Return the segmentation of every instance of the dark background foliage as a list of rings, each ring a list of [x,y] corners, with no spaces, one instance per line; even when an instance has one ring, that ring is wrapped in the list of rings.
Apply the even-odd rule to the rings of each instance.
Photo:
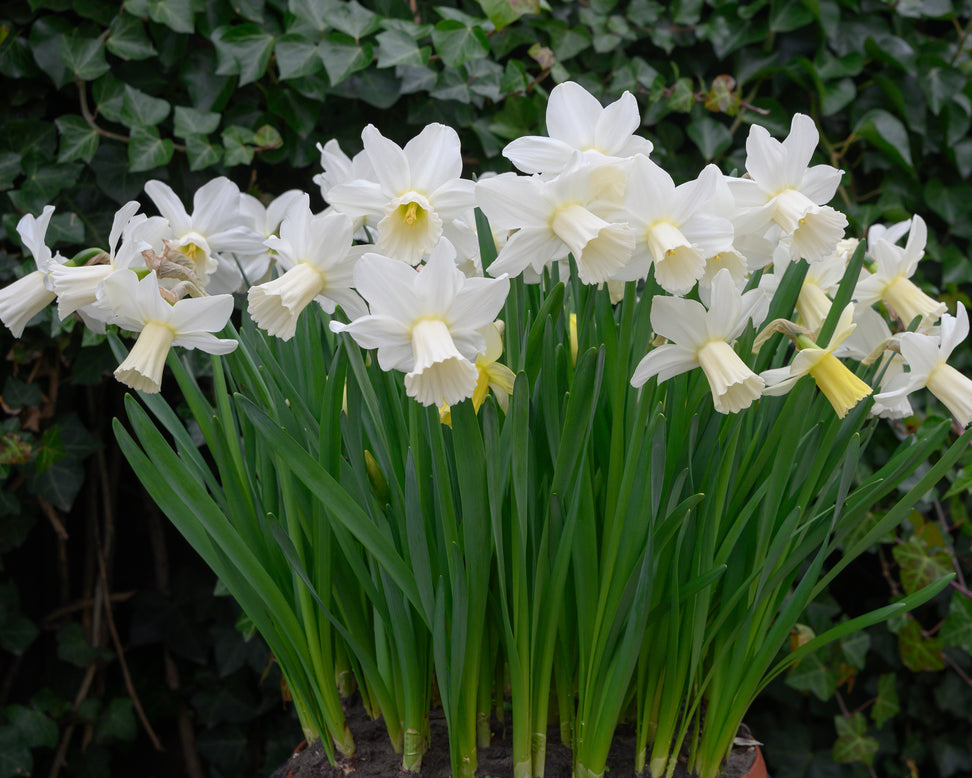
[[[104,243],[114,210],[156,177],[186,196],[212,176],[227,175],[252,194],[270,196],[296,186],[315,193],[319,143],[334,137],[352,154],[366,122],[402,143],[434,120],[459,130],[469,172],[508,169],[499,151],[510,138],[542,131],[546,95],[555,84],[571,77],[607,101],[627,90],[637,94],[657,161],[683,182],[709,161],[741,171],[748,125],[757,121],[781,138],[796,110],[811,114],[821,131],[820,159],[847,171],[837,201],[859,236],[871,224],[922,214],[930,225],[929,257],[920,270],[925,287],[950,301],[970,302],[972,68],[969,0],[785,0],[656,2],[644,0],[426,2],[422,0],[125,0],[10,0],[0,5],[0,285],[34,268],[14,230],[21,215],[57,205],[48,241],[66,255]],[[109,378],[114,364],[105,339],[47,310],[17,340],[0,331],[0,690],[0,778],[17,775],[268,775],[301,737],[271,658],[209,573],[148,501],[113,443],[109,420],[121,412],[122,388]],[[924,610],[806,659],[760,700],[751,717],[775,775],[784,778],[848,775],[972,776],[972,595],[968,588],[972,458],[966,455],[946,486],[917,505],[910,521],[840,578],[794,642],[955,569],[958,582]],[[967,374],[972,362],[968,347],[955,360]]]

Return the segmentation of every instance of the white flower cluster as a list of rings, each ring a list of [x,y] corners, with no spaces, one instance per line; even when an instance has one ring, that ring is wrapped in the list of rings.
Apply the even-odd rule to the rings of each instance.
[[[375,348],[382,369],[403,371],[407,393],[423,404],[444,407],[473,396],[478,407],[490,387],[504,400],[512,387],[512,373],[494,362],[500,355],[497,321],[514,275],[534,283],[556,262],[563,278],[573,263],[581,283],[608,285],[614,300],[626,283],[639,283],[651,276],[666,293],[651,301],[651,328],[668,342],[650,349],[630,378],[635,387],[701,366],[718,412],[739,412],[764,394],[782,394],[806,373],[812,376],[841,417],[873,391],[838,360],[886,361],[871,412],[894,418],[911,414],[908,393],[926,385],[965,427],[972,419],[972,382],[944,361],[968,332],[968,315],[960,304],[954,316],[909,280],[923,254],[928,232],[922,219],[870,231],[866,267],[829,343],[815,343],[857,242],[845,237],[846,217],[828,205],[839,185],[842,172],[827,165],[809,166],[819,137],[811,118],[797,114],[787,137],[779,142],[760,126],[750,128],[744,177],[726,177],[713,164],[680,186],[650,158],[652,144],[635,134],[642,124],[636,100],[628,93],[606,108],[575,82],[553,88],[545,118],[550,137],[521,137],[503,151],[521,172],[464,180],[458,134],[447,126],[432,124],[401,148],[370,125],[362,133],[363,151],[350,159],[333,140],[320,147],[323,172],[314,179],[330,207],[315,215],[308,194],[290,191],[265,207],[226,179],[213,180],[196,192],[191,215],[168,186],[155,180],[145,187],[161,216],[145,217],[133,201],[118,210],[105,252],[83,252],[70,262],[44,245],[52,208],[21,220],[18,229],[38,269],[0,292],[0,319],[19,337],[32,316],[56,299],[61,318],[76,312],[93,328],[111,324],[142,334],[116,374],[120,381],[143,391],[158,391],[165,356],[172,344],[224,354],[236,344],[211,335],[224,327],[232,311],[232,293],[246,291],[249,314],[261,329],[286,340],[294,336],[298,316],[314,300],[330,315],[340,306],[350,323],[330,322],[334,332],[346,332],[363,348]],[[791,365],[757,375],[733,346],[749,323],[789,335],[798,349]],[[797,305],[797,322],[763,322],[785,266],[802,259],[810,263]],[[500,251],[485,277],[479,256],[474,208],[485,212]],[[883,307],[903,329],[917,321],[917,330],[894,335],[876,308]]]

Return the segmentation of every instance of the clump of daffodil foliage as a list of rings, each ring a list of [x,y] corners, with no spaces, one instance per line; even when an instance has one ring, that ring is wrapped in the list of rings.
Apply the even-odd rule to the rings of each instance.
[[[128,354],[115,335],[118,380],[141,393],[128,407],[132,433],[116,423],[121,446],[153,497],[214,570],[263,634],[281,667],[307,738],[319,738],[335,762],[355,752],[340,700],[351,677],[369,714],[382,717],[405,770],[419,773],[429,741],[429,711],[435,696],[445,710],[454,777],[475,775],[477,746],[489,744],[491,712],[510,702],[515,777],[542,776],[549,724],[573,751],[575,778],[603,776],[613,733],[623,719],[635,723],[637,770],[670,777],[684,743],[691,772],[716,777],[750,703],[768,681],[815,648],[926,601],[948,582],[944,578],[893,605],[848,621],[788,652],[788,637],[806,605],[853,559],[899,521],[954,462],[972,434],[972,381],[946,362],[970,329],[963,305],[950,312],[911,281],[928,234],[921,216],[850,238],[845,216],[830,206],[842,174],[830,165],[811,165],[819,136],[811,118],[798,114],[782,142],[758,125],[748,135],[745,175],[729,177],[712,164],[679,185],[653,160],[634,95],[604,106],[574,82],[551,91],[544,137],[519,137],[503,152],[519,171],[464,180],[457,132],[432,123],[402,148],[369,124],[352,158],[333,140],[321,146],[320,190],[329,208],[314,214],[308,194],[292,190],[265,205],[218,178],[196,191],[191,212],[167,185],[151,180],[144,191],[160,215],[144,215],[134,200],[119,209],[106,245],[67,259],[44,245],[52,207],[17,226],[38,268],[0,292],[0,319],[19,337],[37,311],[56,301],[61,318],[77,313],[91,328],[135,335]],[[878,424],[914,414],[910,397],[927,388],[953,418],[925,425],[866,480],[856,481],[858,461]],[[210,451],[206,457],[160,393],[168,364]],[[214,353],[212,388],[200,386],[172,348]],[[857,531],[873,504],[889,497],[894,505],[872,529]],[[961,437],[930,464],[952,429]]]

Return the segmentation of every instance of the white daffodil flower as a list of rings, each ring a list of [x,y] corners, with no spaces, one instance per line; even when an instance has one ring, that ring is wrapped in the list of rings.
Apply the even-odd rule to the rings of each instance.
[[[233,298],[228,294],[198,298],[186,298],[171,304],[162,299],[156,274],[150,271],[140,282],[133,270],[123,269],[113,273],[104,280],[102,287],[106,302],[113,312],[112,322],[123,329],[140,333],[128,356],[114,372],[116,379],[136,390],[151,393],[159,392],[166,357],[172,345],[190,349],[197,348],[212,354],[227,354],[238,346],[235,340],[218,338],[211,333],[225,328],[233,309]]]
[[[646,157],[639,155],[630,163],[628,180],[621,208],[613,220],[626,222],[634,232],[636,242],[631,260],[613,274],[612,280],[630,281],[646,278],[653,265],[656,281],[669,293],[681,296],[688,293],[705,272],[707,259],[732,250],[733,230],[731,221],[703,210],[707,202],[715,195],[721,176],[716,166],[708,165],[696,179],[676,187],[668,173]]]
[[[634,134],[640,127],[641,121],[636,98],[628,92],[606,108],[583,87],[573,82],[565,82],[556,86],[550,93],[546,113],[546,123],[549,137],[527,136],[512,140],[502,152],[521,172],[533,174],[559,175],[567,165],[573,153],[578,151],[584,154],[588,162],[594,164],[619,162],[636,154],[649,155],[653,148],[651,142]]]
[[[322,146],[318,142],[317,147],[321,154],[320,163],[323,171],[312,178],[313,182],[319,185],[323,200],[330,202],[329,196],[330,192],[335,186],[353,181],[357,179],[377,180],[374,170],[366,151],[361,151],[351,159],[343,152],[337,140],[331,139]]]
[[[513,391],[515,375],[509,367],[498,362],[503,352],[502,335],[506,325],[501,319],[497,321],[480,329],[486,341],[485,351],[476,357],[475,366],[478,372],[477,384],[471,398],[474,410],[478,412],[491,390],[498,404],[505,414],[508,410],[509,398]],[[440,421],[451,427],[451,408],[447,404],[439,407]]]
[[[565,170],[554,179],[505,174],[482,180],[476,184],[476,199],[495,231],[514,231],[488,270],[494,275],[505,273],[516,276],[528,268],[539,274],[550,265],[573,254],[581,281],[588,284],[598,284],[613,278],[630,259],[635,243],[634,233],[626,223],[609,221],[599,215],[600,205],[624,190],[624,174],[615,166],[588,166],[580,154],[575,153]]]
[[[775,223],[788,238],[792,260],[802,257],[811,262],[818,261],[834,253],[837,242],[843,238],[847,220],[843,214],[826,205],[833,197],[839,184],[842,172],[828,165],[807,166],[820,138],[812,118],[797,113],[792,120],[790,133],[783,142],[773,139],[764,127],[752,125],[746,144],[747,154],[746,168],[749,178],[726,178],[739,207],[747,210],[746,217],[737,225],[747,231],[764,229],[770,222]]]
[[[900,419],[912,416],[914,412],[906,393],[900,394],[893,391],[895,387],[908,379],[905,371],[906,361],[900,354],[885,352],[883,358],[886,362],[880,383],[879,392],[874,395],[874,401],[869,415],[890,419]]]
[[[831,257],[810,264],[796,303],[796,309],[801,323],[816,334],[828,315],[832,305],[831,295],[835,294],[846,269],[846,260],[834,253]],[[776,270],[782,274],[783,268]]]
[[[76,311],[82,315],[86,325],[102,333],[111,311],[97,304],[99,291],[102,283],[109,275],[117,270],[144,264],[141,255],[142,250],[161,248],[164,236],[168,234],[168,221],[161,217],[148,217],[136,213],[140,206],[137,201],[130,201],[116,212],[110,232],[108,244],[109,251],[101,255],[102,261],[96,264],[77,266],[66,264],[53,267],[49,273],[57,298],[59,319],[63,320]]]
[[[55,207],[48,204],[38,218],[26,213],[17,224],[17,232],[33,257],[37,269],[31,272],[0,290],[0,321],[11,330],[15,337],[20,338],[28,322],[56,298],[49,276],[52,269],[68,260],[59,254],[53,255],[45,243],[47,229]]]
[[[869,251],[876,263],[876,271],[860,280],[856,286],[854,296],[860,303],[871,305],[882,299],[906,326],[916,317],[921,317],[920,329],[931,327],[947,309],[946,304],[936,300],[920,290],[910,279],[923,255],[927,239],[927,228],[922,218],[916,215],[912,221],[906,246],[902,248],[882,238],[868,242]]]
[[[270,236],[265,244],[276,253],[278,266],[285,271],[278,278],[250,288],[248,292],[248,312],[253,320],[270,334],[288,341],[294,336],[299,315],[310,302],[316,299],[326,313],[333,314],[337,305],[341,305],[350,318],[365,315],[367,311],[362,300],[353,290],[353,266],[365,249],[352,246],[354,228],[351,219],[345,215],[334,211],[317,215],[311,213],[309,195],[302,194],[299,204],[292,207],[280,227],[280,237]]]
[[[240,209],[240,192],[237,186],[227,178],[220,177],[209,182],[196,191],[193,200],[193,213],[189,214],[181,201],[169,186],[160,181],[152,180],[146,183],[145,192],[152,199],[162,216],[169,221],[172,236],[168,242],[170,249],[177,251],[189,260],[200,287],[211,293],[235,292],[243,286],[243,276],[233,259],[223,255],[235,253],[249,255],[262,254],[264,237],[245,224]]]
[[[299,190],[290,190],[275,198],[265,206],[257,197],[244,193],[240,194],[239,209],[243,221],[265,240],[276,234],[283,220],[291,209],[301,202],[304,193]],[[236,256],[246,283],[250,285],[260,283],[267,276],[272,259],[271,250],[264,245],[261,251],[249,255],[237,252]]]
[[[855,329],[853,304],[849,304],[842,311],[834,332],[827,346],[822,348],[802,334],[798,339],[798,352],[789,366],[765,371],[760,374],[767,385],[763,393],[767,395],[783,395],[803,376],[809,374],[831,404],[840,419],[844,418],[849,410],[872,392],[871,387],[860,379],[835,356],[834,352]],[[757,338],[757,343],[763,340],[763,335]]]
[[[874,397],[884,405],[893,404],[917,389],[925,387],[945,405],[962,427],[968,426],[972,420],[972,380],[946,362],[955,348],[967,338],[969,331],[969,318],[964,306],[959,302],[955,316],[942,315],[939,336],[908,332],[899,335],[900,350],[910,372],[899,374],[888,383],[888,390]]]
[[[375,179],[361,178],[334,185],[328,192],[327,198],[333,208],[355,219],[363,218],[367,227],[377,229],[376,248],[379,253],[416,266],[439,243],[445,222],[465,218],[473,207],[473,181],[461,179],[462,163],[459,138],[454,129],[434,123],[427,126],[403,148],[386,138],[371,124],[362,133],[363,146]]]
[[[453,247],[444,240],[432,253],[427,263],[418,271],[399,261],[373,253],[365,254],[354,267],[355,287],[369,304],[370,314],[356,319],[347,325],[332,321],[329,325],[334,332],[347,332],[363,349],[377,348],[377,358],[381,369],[405,371],[405,392],[423,405],[451,405],[473,396],[481,374],[474,363],[477,356],[485,351],[487,343],[480,329],[493,322],[503,305],[509,290],[509,279],[467,278],[455,265]]]
[[[881,240],[894,244],[909,231],[912,223],[911,218],[891,225],[873,224],[868,228],[866,236],[869,249],[873,246],[874,242]]]
[[[752,307],[758,299],[754,294],[741,295],[728,270],[721,270],[714,279],[711,289],[711,303],[708,310],[699,302],[685,298],[657,296],[652,300],[651,315],[652,330],[673,342],[653,349],[638,363],[630,382],[635,387],[641,386],[650,378],[657,375],[659,383],[696,367],[701,367],[709,383],[715,408],[720,413],[735,413],[744,409],[761,396],[764,383],[733,350],[732,343],[740,335],[751,315]]]

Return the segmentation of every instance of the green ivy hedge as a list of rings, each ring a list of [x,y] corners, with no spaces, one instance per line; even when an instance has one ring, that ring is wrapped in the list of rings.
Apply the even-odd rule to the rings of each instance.
[[[427,122],[441,121],[459,130],[470,170],[508,170],[500,151],[511,138],[541,132],[548,90],[572,78],[608,101],[626,90],[637,94],[657,161],[681,181],[707,161],[742,170],[748,124],[758,121],[780,137],[797,111],[811,114],[821,131],[821,159],[847,171],[836,204],[848,212],[853,230],[922,213],[930,225],[924,282],[948,299],[971,303],[972,104],[970,0],[684,0],[668,3],[645,0],[487,0],[435,3],[422,0],[10,0],[0,5],[0,285],[32,267],[14,231],[21,214],[58,206],[48,237],[65,253],[104,241],[114,210],[157,177],[186,194],[211,176],[228,175],[250,193],[272,195],[297,186],[314,193],[320,143],[335,136],[349,153],[360,149],[360,129],[370,121],[399,142],[416,135]],[[51,765],[69,727],[87,727],[106,770],[121,763],[110,755],[112,743],[150,748],[120,671],[120,659],[90,605],[47,617],[97,594],[99,556],[117,535],[104,512],[122,498],[101,498],[119,472],[94,460],[114,456],[107,423],[121,390],[105,377],[112,357],[104,341],[47,311],[18,343],[1,332],[0,495],[0,651],[17,666],[43,667],[46,657],[61,660],[30,683],[0,680],[0,778]],[[833,759],[858,763],[845,774],[860,774],[872,762],[890,774],[907,774],[908,764],[946,776],[972,773],[972,744],[930,728],[944,726],[927,699],[943,699],[942,710],[972,710],[971,702],[972,600],[956,590],[926,613],[874,636],[874,649],[855,641],[800,664],[789,685],[814,696],[812,721],[798,756],[780,751],[774,775],[837,775]],[[125,556],[154,561],[135,552],[140,538],[120,529],[105,579],[144,593],[113,605],[131,653],[132,684],[149,696],[146,717],[176,740],[174,719],[189,710],[202,745],[175,745],[223,774],[240,774],[249,746],[243,730],[266,714],[265,704],[216,705],[221,673],[242,672],[237,656],[247,655],[250,673],[260,664],[240,638],[226,637],[232,614],[206,608],[187,617],[172,589],[124,567]],[[972,484],[972,457],[966,456],[947,493],[929,496],[912,522],[871,556],[869,599],[885,601],[956,565],[968,575],[970,525],[965,507]],[[170,633],[137,643],[139,619],[153,608],[198,620],[192,651]],[[144,647],[161,645],[181,668],[185,683],[159,688],[157,662]],[[866,608],[861,593],[806,619],[816,629]],[[93,666],[101,701],[80,711],[74,692]],[[774,705],[804,719],[809,702],[780,685]],[[38,565],[57,570],[58,585],[35,587],[30,574]],[[83,759],[68,759],[63,775],[84,775]],[[944,738],[945,756],[914,744]],[[79,754],[81,738],[69,739],[65,755]],[[67,562],[87,573],[59,578]],[[210,598],[209,578],[192,595]],[[972,370],[968,348],[957,365]]]

